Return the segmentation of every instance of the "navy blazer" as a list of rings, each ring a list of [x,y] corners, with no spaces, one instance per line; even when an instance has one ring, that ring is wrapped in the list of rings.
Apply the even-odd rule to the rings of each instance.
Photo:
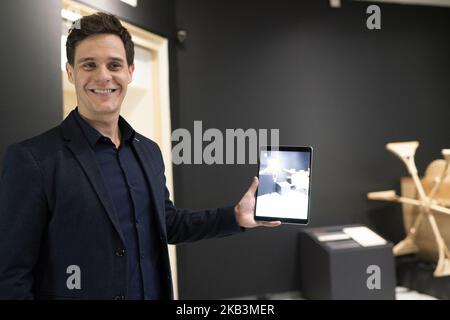
[[[127,265],[122,234],[93,152],[71,113],[60,125],[36,137],[9,147],[6,153],[0,184],[0,299],[126,299]],[[162,251],[160,266],[165,298],[173,298],[171,276],[167,243],[172,244],[234,234],[241,230],[236,222],[233,207],[201,211],[178,210],[169,199],[169,193],[165,185],[164,165],[160,150],[156,143],[137,133],[132,145],[147,177],[156,216],[158,235]],[[70,265],[80,267],[80,288],[67,285],[71,273]]]

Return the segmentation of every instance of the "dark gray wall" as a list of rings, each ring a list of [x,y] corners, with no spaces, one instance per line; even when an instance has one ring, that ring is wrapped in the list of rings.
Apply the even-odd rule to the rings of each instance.
[[[174,27],[174,16],[173,1],[167,0],[138,0],[138,7],[133,7],[118,0],[75,0],[81,3],[88,5],[95,9],[111,13],[116,15],[124,20],[142,28],[165,37],[171,37],[173,33],[172,30]]]
[[[62,116],[62,90],[60,64],[60,1],[50,0],[7,0],[0,2],[0,10],[2,14],[0,25],[2,44],[0,50],[0,60],[3,64],[3,76],[1,80],[0,121],[0,167],[4,156],[5,149],[9,144],[20,141],[44,131],[58,124]]]
[[[331,9],[327,0],[294,1],[206,0],[175,0],[177,26],[188,31],[188,40],[177,51],[180,106],[178,115],[180,127],[193,128],[193,120],[203,120],[203,128],[279,128],[281,145],[314,145],[315,153],[312,183],[311,226],[357,223],[366,223],[392,240],[398,241],[402,235],[401,209],[395,204],[368,202],[366,192],[399,187],[399,177],[406,174],[405,167],[384,148],[385,142],[401,140],[419,140],[421,145],[417,153],[417,163],[421,173],[428,162],[440,156],[440,148],[449,147],[450,89],[449,83],[450,69],[450,9],[414,6],[382,5],[382,30],[370,31],[365,27],[367,3],[353,3],[346,0],[340,9]],[[221,298],[299,289],[298,268],[298,234],[300,226],[283,226],[276,230],[254,230],[234,237],[178,246],[180,293],[181,298]],[[178,205],[193,208],[220,206],[237,202],[246,190],[251,178],[256,172],[255,165],[181,165],[176,168],[175,192]]]

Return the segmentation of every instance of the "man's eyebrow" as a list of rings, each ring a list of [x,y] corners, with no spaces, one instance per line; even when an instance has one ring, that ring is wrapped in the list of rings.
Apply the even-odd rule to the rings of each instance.
[[[84,58],[80,58],[77,62],[78,64],[81,63],[89,61],[93,61],[96,60],[92,57],[86,57]]]
[[[112,57],[108,59],[111,59],[109,60],[121,62],[125,62],[125,60],[121,58],[117,57]]]
[[[78,64],[83,63],[89,61],[95,61],[95,58],[91,57],[86,57],[84,58],[80,58],[77,62]],[[120,62],[124,63],[125,61],[125,60],[119,57],[109,57],[108,60]]]

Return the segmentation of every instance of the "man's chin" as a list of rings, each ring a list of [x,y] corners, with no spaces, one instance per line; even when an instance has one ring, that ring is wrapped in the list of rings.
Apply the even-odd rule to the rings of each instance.
[[[120,105],[114,104],[96,104],[91,108],[95,113],[100,115],[103,114],[109,114],[120,113]]]
[[[116,113],[120,113],[120,106],[114,105],[116,106],[101,106],[99,109],[99,113],[111,114]]]

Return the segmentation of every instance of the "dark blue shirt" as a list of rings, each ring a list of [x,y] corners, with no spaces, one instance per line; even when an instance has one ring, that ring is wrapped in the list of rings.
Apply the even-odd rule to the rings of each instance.
[[[151,198],[149,186],[142,168],[131,142],[135,139],[135,132],[129,124],[120,116],[119,121],[119,129],[121,133],[121,143],[118,149],[109,138],[104,136],[85,121],[79,114],[78,110],[74,114],[79,124],[95,154],[96,160],[117,215],[125,242],[125,256],[127,260],[127,299],[158,299],[162,298],[159,268],[161,256],[161,250],[158,245],[158,241],[154,210]]]

